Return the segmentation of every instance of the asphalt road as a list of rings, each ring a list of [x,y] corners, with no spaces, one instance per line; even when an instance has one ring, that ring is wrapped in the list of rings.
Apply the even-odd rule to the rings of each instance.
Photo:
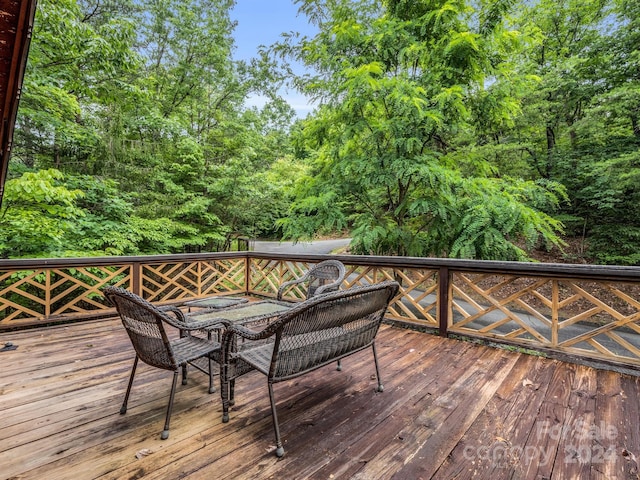
[[[346,239],[325,240],[309,242],[300,242],[296,243],[290,242],[260,241],[256,240],[250,242],[250,249],[257,252],[272,253],[284,253],[307,254],[329,254],[335,250],[347,246],[352,239],[348,238]]]

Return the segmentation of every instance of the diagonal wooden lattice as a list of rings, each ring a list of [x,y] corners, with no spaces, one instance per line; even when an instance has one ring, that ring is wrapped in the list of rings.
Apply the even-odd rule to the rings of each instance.
[[[201,295],[210,295],[218,293],[244,293],[246,290],[246,259],[234,259],[232,260],[221,260],[205,262],[200,262],[201,286]]]
[[[131,275],[129,266],[97,267],[82,267],[47,269],[29,271],[7,272],[0,275],[0,321],[4,324],[16,321],[38,320],[63,315],[71,317],[110,308],[101,293],[101,289],[107,285],[129,286]]]
[[[438,303],[437,292],[437,271],[424,269],[367,267],[347,266],[346,287],[372,284],[387,280],[396,280],[400,285],[400,293],[395,301],[391,303],[386,316],[391,319],[405,321],[417,322],[429,327],[437,327],[437,307]]]
[[[245,293],[245,259],[240,259],[225,259],[212,261],[165,263],[157,265],[144,265],[142,271],[142,294],[149,302],[187,299],[221,293]]]
[[[612,360],[623,359],[628,362],[640,364],[640,288],[637,284],[610,283],[576,280],[510,276],[506,275],[457,273],[453,275],[452,322],[448,331],[504,339],[525,345],[554,349],[562,352]]]
[[[394,279],[401,284],[401,291],[389,308],[388,318],[433,327],[439,327],[439,314],[445,312],[449,332],[471,335],[537,349],[549,350],[626,365],[640,365],[640,283],[602,280],[594,275],[594,280],[546,277],[530,272],[526,274],[466,273],[449,268],[448,305],[440,305],[438,280],[445,277],[441,267],[393,266],[385,259],[385,265],[371,266],[347,264],[347,274],[343,288]],[[153,265],[138,261],[123,265],[80,265],[4,271],[0,272],[0,329],[23,325],[92,317],[112,309],[102,297],[101,290],[105,285],[118,285],[140,293],[151,302],[171,302],[225,293],[251,293],[273,297],[283,282],[299,277],[316,262],[241,257],[183,261],[182,259]],[[291,299],[305,297],[302,288],[294,290]]]
[[[437,279],[435,270],[417,269],[400,269],[365,266],[346,265],[347,271],[343,288],[373,284],[387,280],[397,280],[401,285],[401,293],[396,301],[392,302],[388,310],[387,317],[391,319],[418,322],[431,327],[437,326]],[[308,262],[301,262],[258,259],[251,259],[251,292],[268,296],[275,296],[280,285],[287,281],[300,278],[309,269],[312,264]],[[305,298],[304,286],[300,285],[293,288],[287,292],[287,298],[300,300]]]
[[[250,279],[249,292],[267,296],[276,296],[278,288],[283,283],[287,281],[299,278],[304,270],[309,268],[310,263],[306,262],[292,262],[280,260],[258,259],[250,259]],[[303,298],[302,290],[293,290],[289,294],[298,298]]]

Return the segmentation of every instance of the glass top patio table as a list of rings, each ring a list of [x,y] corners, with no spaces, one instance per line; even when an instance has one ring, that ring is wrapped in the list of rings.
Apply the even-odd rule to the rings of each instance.
[[[194,307],[212,309],[219,309],[226,308],[238,305],[243,303],[247,303],[249,301],[245,298],[237,297],[227,297],[216,296],[212,297],[205,298],[189,301],[184,303],[184,306],[189,307]]]
[[[283,312],[295,306],[295,304],[286,303],[273,300],[262,300],[264,301],[251,302],[238,306],[222,309],[211,310],[204,313],[192,314],[188,314],[190,321],[206,321],[214,319],[226,320],[233,323],[243,324],[258,320],[262,317]]]

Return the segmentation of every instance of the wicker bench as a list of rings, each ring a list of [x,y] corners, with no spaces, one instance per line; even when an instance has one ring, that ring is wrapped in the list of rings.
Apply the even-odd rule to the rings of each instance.
[[[266,326],[259,331],[254,331],[243,325],[228,324],[222,340],[222,352],[223,360],[221,384],[221,391],[223,406],[223,422],[229,421],[229,407],[232,403],[235,379],[250,370],[256,370],[266,375],[276,441],[276,456],[281,457],[284,453],[280,435],[273,389],[273,384],[300,376],[355,353],[368,347],[372,347],[379,391],[383,390],[375,348],[375,338],[388,306],[400,288],[396,282],[389,281],[373,285],[334,292],[313,297],[278,315],[262,321]]]

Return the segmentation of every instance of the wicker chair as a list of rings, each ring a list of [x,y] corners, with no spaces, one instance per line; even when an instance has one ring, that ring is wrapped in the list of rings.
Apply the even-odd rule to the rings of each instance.
[[[212,357],[217,353],[219,360],[220,348],[219,343],[189,335],[190,330],[197,330],[208,326],[219,325],[217,319],[207,323],[199,322],[197,328],[188,324],[184,315],[178,308],[169,306],[157,308],[137,295],[118,287],[106,287],[103,291],[104,295],[116,308],[133,345],[136,354],[127,389],[120,413],[125,414],[134,377],[139,359],[151,366],[175,372],[166,414],[165,425],[161,435],[163,440],[169,437],[169,426],[179,369],[182,369],[182,384],[187,382],[187,363],[191,364],[199,370],[209,375],[209,393],[214,393]],[[165,328],[165,323],[181,331],[179,338],[170,339]],[[208,371],[192,362],[201,358],[208,358]]]
[[[372,348],[379,392],[383,391],[375,347],[375,338],[388,306],[397,293],[399,286],[397,282],[387,281],[375,285],[353,288],[313,297],[270,319],[261,319],[261,323],[266,322],[267,326],[259,331],[251,330],[246,326],[229,324],[222,338],[222,352],[223,360],[221,386],[223,406],[223,422],[229,421],[229,410],[232,385],[236,377],[254,369],[266,375],[276,441],[276,456],[281,457],[284,453],[279,428],[273,384],[297,377],[369,347]]]
[[[346,272],[345,266],[340,261],[334,260],[327,260],[319,263],[307,271],[303,276],[298,279],[283,283],[279,288],[277,294],[277,299],[281,300],[285,292],[286,292],[297,284],[308,283],[306,291],[306,299],[311,298],[312,296],[334,291],[338,290],[344,279]]]

